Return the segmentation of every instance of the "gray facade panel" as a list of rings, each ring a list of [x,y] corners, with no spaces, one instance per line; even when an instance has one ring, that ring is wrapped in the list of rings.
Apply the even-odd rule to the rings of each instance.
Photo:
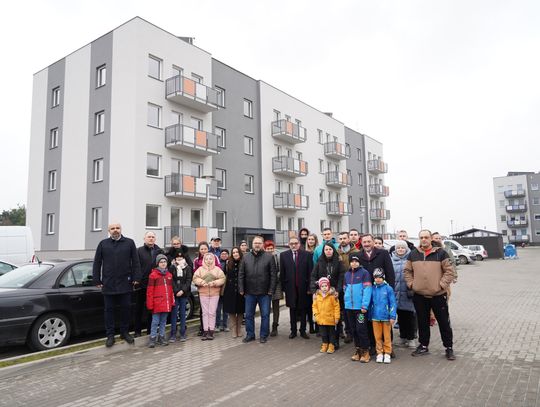
[[[530,242],[535,245],[540,245],[540,234],[538,235],[535,233],[540,233],[540,219],[536,220],[534,215],[540,215],[540,205],[536,204],[536,205],[532,202],[540,202],[540,189],[537,187],[540,187],[540,173],[535,174],[531,174],[527,176],[527,186],[528,204],[530,216],[529,222],[530,226]],[[533,185],[537,185],[533,191],[532,187]]]
[[[112,74],[113,33],[111,32],[91,43],[91,58],[88,124],[87,189],[86,212],[85,249],[89,250],[96,247],[100,240],[107,237],[107,227],[109,211],[109,190],[110,178],[109,174],[110,166],[110,139]],[[92,208],[102,208],[102,231],[93,231],[92,218]],[[105,111],[105,127],[103,133],[95,134],[95,113]],[[103,159],[103,181],[94,182],[94,161],[98,159]],[[106,78],[105,85],[97,87],[97,67],[106,66]]]
[[[352,174],[352,185],[348,190],[348,195],[352,196],[353,212],[349,217],[349,227],[358,229],[360,233],[365,233],[369,231],[369,227],[368,216],[366,208],[367,202],[367,180],[365,156],[365,139],[363,135],[349,128],[345,127],[345,142],[350,145],[351,153],[351,157],[345,161],[347,169]],[[360,186],[358,182],[358,175],[360,172],[362,181]],[[360,156],[361,160],[358,160],[358,156],[357,149],[360,149]],[[361,199],[365,208],[361,208]]]
[[[58,250],[59,246],[59,239],[58,235],[59,229],[60,205],[61,171],[61,154],[63,135],[63,117],[64,109],[63,104],[65,91],[64,87],[65,79],[65,58],[48,67],[47,100],[46,127],[44,137],[45,148],[44,161],[43,200],[43,208],[41,246],[41,250]],[[48,191],[49,172],[56,169],[56,191]],[[53,128],[58,128],[58,147],[50,149],[50,133]],[[53,234],[48,234],[47,226],[48,214],[54,214],[55,218]],[[59,103],[57,106],[53,106],[53,89],[59,88],[60,92]]]
[[[225,89],[225,108],[213,113],[213,126],[226,129],[226,146],[214,160],[215,168],[226,169],[227,179],[226,189],[222,191],[221,199],[214,201],[214,211],[221,211],[226,212],[227,223],[225,232],[221,232],[223,247],[229,247],[239,243],[233,232],[235,228],[262,228],[262,190],[261,173],[260,113],[259,90],[257,81],[241,73],[218,61],[213,58],[212,63],[213,85]],[[244,192],[244,174],[254,175],[254,194],[248,194]],[[253,102],[253,118],[245,118],[243,108],[244,98]],[[253,156],[244,154],[244,136],[252,137],[253,141]],[[212,217],[215,223],[215,212]]]

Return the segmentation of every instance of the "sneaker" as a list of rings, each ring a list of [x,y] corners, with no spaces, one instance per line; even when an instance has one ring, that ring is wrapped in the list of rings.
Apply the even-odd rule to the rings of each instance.
[[[187,340],[186,336],[181,336],[180,338],[180,342],[185,342]]]
[[[409,341],[405,338],[400,338],[400,340],[399,345],[403,347],[408,347],[409,345]]]
[[[147,346],[149,347],[147,348],[155,348],[156,342],[156,338],[154,337],[150,337],[149,342]]]
[[[267,338],[265,337],[260,337],[259,341],[262,345],[263,344],[267,342]]]
[[[244,343],[248,343],[254,341],[255,339],[255,337],[251,337],[247,336],[244,338],[243,338],[242,342]]]
[[[216,329],[216,331],[220,330],[218,331],[223,332],[225,331],[225,328],[223,327],[218,328],[220,329]]]
[[[421,345],[419,345],[415,350],[415,351],[410,354],[413,356],[420,356],[429,354],[429,352],[428,347]]]
[[[414,340],[410,340],[408,344],[409,348],[414,349],[418,346],[417,345],[416,343],[418,343]]]
[[[225,331],[223,332],[230,332],[230,329],[227,327],[226,326],[223,330]]]
[[[387,354],[386,355],[385,353],[383,362],[386,364],[390,364],[391,362],[391,355]]]
[[[169,343],[174,343],[176,342],[176,338],[175,336],[171,336],[169,339]]]
[[[396,322],[394,325],[394,329],[399,329],[399,324]]]
[[[383,363],[384,359],[384,355],[382,354],[378,354],[376,358],[376,363]]]
[[[445,352],[447,360],[452,361],[456,359],[452,348],[446,348],[446,350]]]

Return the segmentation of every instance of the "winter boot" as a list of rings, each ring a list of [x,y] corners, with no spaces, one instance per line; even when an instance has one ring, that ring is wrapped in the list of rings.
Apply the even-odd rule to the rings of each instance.
[[[361,349],[360,354],[361,354],[360,361],[362,363],[368,363],[370,360],[370,354],[368,350],[366,349]]]
[[[207,336],[207,340],[213,340],[214,338],[214,330],[209,330]]]
[[[201,340],[206,341],[208,338],[208,331],[203,331],[202,335]]]
[[[331,342],[328,346],[328,348],[326,352],[328,354],[333,354],[335,352],[335,348],[333,344]]]
[[[362,350],[360,348],[356,347],[356,350],[354,354],[352,355],[351,360],[354,361],[359,361],[361,357],[361,352]]]
[[[168,340],[167,342],[163,336],[158,336],[157,344],[161,346],[168,346]]]
[[[277,336],[278,332],[277,328],[279,324],[275,323],[272,324],[272,329],[270,335],[272,337],[273,337]]]
[[[148,348],[155,348],[156,340],[156,338],[150,336],[148,346],[147,344]]]
[[[329,345],[328,343],[322,343],[320,351],[320,353],[326,353],[328,349]]]

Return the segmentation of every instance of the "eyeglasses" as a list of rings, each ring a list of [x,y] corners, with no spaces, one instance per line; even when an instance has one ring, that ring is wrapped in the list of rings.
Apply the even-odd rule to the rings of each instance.
[[[299,245],[299,242],[290,242],[289,245]]]

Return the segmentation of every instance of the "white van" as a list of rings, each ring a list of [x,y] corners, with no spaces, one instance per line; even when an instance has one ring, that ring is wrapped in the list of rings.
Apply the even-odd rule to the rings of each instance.
[[[34,258],[34,246],[32,234],[29,226],[0,226],[0,259],[19,266],[32,262]]]

